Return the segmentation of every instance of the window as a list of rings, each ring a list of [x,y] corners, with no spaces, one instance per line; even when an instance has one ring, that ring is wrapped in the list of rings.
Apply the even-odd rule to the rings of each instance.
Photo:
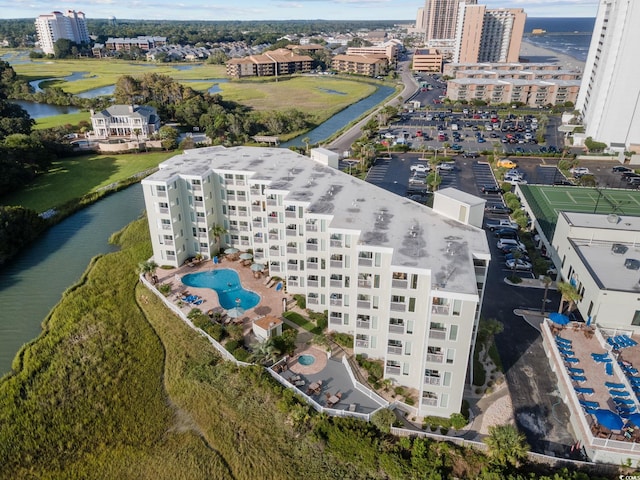
[[[411,277],[411,284],[410,288],[413,289],[417,289],[418,275],[414,274]]]
[[[636,326],[640,326],[640,311],[635,311],[632,322],[632,325]]]
[[[454,363],[455,351],[455,349],[449,349],[448,348],[447,353],[446,363],[450,364]]]
[[[409,306],[408,308],[409,312],[415,312],[416,303],[416,299],[412,297],[410,297],[409,300]]]
[[[458,325],[452,325],[450,326],[449,335],[449,340],[452,341],[456,341],[457,339],[458,329]]]
[[[453,303],[453,312],[452,312],[454,316],[461,316],[462,300],[454,300]]]
[[[446,372],[444,373],[443,382],[443,386],[447,387],[451,386],[451,382],[452,374],[451,372]]]

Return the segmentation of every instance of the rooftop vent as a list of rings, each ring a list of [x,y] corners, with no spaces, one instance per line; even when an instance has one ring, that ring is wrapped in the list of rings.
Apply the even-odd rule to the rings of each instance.
[[[624,265],[627,269],[632,270],[639,270],[640,268],[640,260],[629,258],[627,260],[626,258]]]
[[[611,249],[614,254],[622,255],[626,253],[628,251],[628,247],[624,244],[614,243]]]
[[[610,213],[612,214],[607,215],[607,221],[610,223],[616,224],[617,223],[620,221],[620,216],[614,213]]]

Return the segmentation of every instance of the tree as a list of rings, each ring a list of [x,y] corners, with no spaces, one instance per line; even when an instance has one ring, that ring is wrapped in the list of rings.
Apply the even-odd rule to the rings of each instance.
[[[512,425],[495,425],[489,427],[489,436],[484,440],[488,447],[488,454],[499,466],[519,466],[521,461],[526,459],[529,447],[526,443],[524,435],[518,432],[516,428]]]
[[[18,253],[25,247],[39,236],[46,229],[46,221],[39,216],[35,211],[19,206],[0,206],[0,249],[0,265],[1,265]]]
[[[551,278],[547,275],[545,275],[542,280],[543,283],[545,287],[544,292],[542,303],[541,312],[544,316],[545,311],[546,303],[547,302],[548,290],[552,282],[553,282]]]
[[[272,362],[276,360],[282,353],[276,347],[270,339],[269,339],[262,342],[254,344],[252,347],[252,353],[249,358],[251,362],[262,364],[267,364]]]
[[[227,234],[227,230],[222,225],[218,224],[214,224],[211,229],[211,233],[218,247],[219,248],[220,248],[219,241],[222,236],[226,234]]]
[[[561,295],[560,305],[558,312],[561,313],[565,310],[564,306],[567,301],[568,305],[566,309],[567,312],[571,312],[574,308],[576,303],[581,299],[581,296],[577,290],[575,286],[567,282],[557,282],[557,288]]]
[[[373,414],[371,418],[371,422],[383,433],[390,433],[390,428],[397,419],[395,413],[391,410],[387,408],[383,408],[385,409],[380,409]]]
[[[305,145],[305,152],[308,156],[309,153],[310,139],[309,137],[304,137],[302,140],[302,141]]]
[[[155,276],[156,269],[158,268],[158,264],[154,261],[152,260],[150,261],[146,261],[139,263],[138,268],[138,272],[142,274],[146,277],[152,276],[151,277]]]
[[[65,38],[61,38],[56,40],[54,44],[54,53],[55,57],[61,59],[69,57],[71,54],[72,48],[75,44],[70,40]]]

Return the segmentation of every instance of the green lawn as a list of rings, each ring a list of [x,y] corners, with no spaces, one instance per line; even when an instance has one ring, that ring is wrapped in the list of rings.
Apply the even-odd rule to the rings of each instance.
[[[115,155],[99,155],[95,154],[65,159],[54,163],[49,173],[38,177],[35,181],[18,192],[0,198],[0,205],[21,205],[42,212],[60,205],[103,187],[128,178],[139,172],[155,167],[161,162],[177,153],[175,152],[154,152],[150,153]]]
[[[80,121],[84,120],[90,123],[90,114],[87,110],[81,112],[58,115],[36,119],[36,124],[34,129],[37,130],[55,127],[68,124],[77,126]]]

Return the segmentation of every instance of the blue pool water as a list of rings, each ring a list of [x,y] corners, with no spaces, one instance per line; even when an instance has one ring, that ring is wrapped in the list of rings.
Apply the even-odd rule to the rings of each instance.
[[[307,366],[312,365],[315,361],[315,357],[312,355],[304,354],[299,356],[298,361],[301,365]]]
[[[241,284],[238,274],[234,270],[228,269],[221,269],[212,271],[189,274],[182,277],[182,283],[188,286],[202,288],[211,288],[217,292],[220,304],[225,309],[231,309],[238,306],[236,299],[240,300],[239,306],[246,310],[250,309],[256,306],[260,300],[260,296],[254,292],[244,289]]]

